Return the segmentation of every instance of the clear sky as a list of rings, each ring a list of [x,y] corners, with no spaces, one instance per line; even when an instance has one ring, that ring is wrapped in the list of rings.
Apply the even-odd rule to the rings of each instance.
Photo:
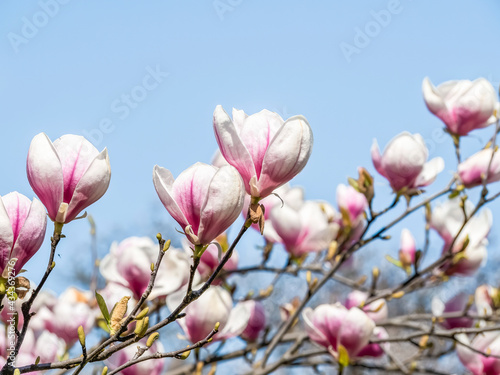
[[[0,2],[0,122],[2,145],[0,152],[0,196],[16,190],[30,197],[34,196],[25,175],[25,160],[30,141],[38,132],[46,132],[53,140],[66,133],[86,135],[99,149],[108,147],[112,169],[112,181],[107,194],[88,210],[98,223],[102,254],[111,239],[119,240],[129,235],[154,235],[172,222],[157,197],[151,179],[153,165],[158,164],[171,170],[176,175],[196,161],[209,162],[216,148],[211,121],[214,107],[220,103],[228,111],[234,107],[253,113],[265,108],[279,112],[284,118],[297,114],[305,115],[313,128],[315,144],[309,164],[293,183],[305,186],[308,198],[335,201],[335,188],[361,164],[373,171],[369,150],[375,136],[382,147],[394,136],[404,130],[421,133],[431,148],[431,156],[444,155],[448,167],[437,182],[444,183],[455,166],[451,144],[441,133],[442,123],[427,111],[421,96],[421,80],[428,75],[435,84],[452,79],[474,79],[483,75],[498,87],[500,80],[499,16],[500,2],[493,0],[477,2],[459,0],[425,1],[396,0],[344,1],[185,0],[136,2],[63,0],[22,1],[7,0]],[[80,258],[87,263],[88,243],[88,224],[83,220],[66,227],[67,239],[61,244],[59,276],[71,274],[70,262]],[[26,266],[35,280],[44,267],[48,249],[46,244],[40,254]],[[490,132],[481,132],[466,141],[466,152],[487,139]],[[377,174],[376,179],[382,202],[389,201],[387,183]],[[62,290],[57,277],[48,284],[54,289]]]

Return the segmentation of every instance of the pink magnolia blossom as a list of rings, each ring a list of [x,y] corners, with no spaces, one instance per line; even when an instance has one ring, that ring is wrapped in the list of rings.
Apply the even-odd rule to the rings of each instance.
[[[343,184],[337,186],[336,197],[338,206],[341,211],[346,213],[352,226],[356,226],[360,221],[364,219],[364,213],[368,207],[368,203],[366,197],[362,194],[357,191],[351,186],[347,186]]]
[[[330,243],[336,236],[339,226],[335,223],[330,223],[327,216],[318,202],[311,201],[307,201],[297,210],[290,206],[276,207],[271,211],[270,218],[273,224],[275,230],[286,250],[293,256],[298,257],[311,252],[317,252],[327,249]]]
[[[100,263],[100,272],[107,281],[119,284],[129,289],[135,299],[139,299],[146,289],[149,283],[151,274],[151,264],[156,262],[159,250],[158,244],[155,244],[149,237],[130,237],[119,243],[113,243],[109,253],[104,257]],[[165,254],[160,266],[154,286],[154,287],[148,299],[152,299],[165,296],[178,290],[188,282],[189,276],[189,272],[190,258],[185,252],[171,247]]]
[[[265,225],[263,234],[266,240],[274,243],[283,241],[277,234],[270,216],[272,209],[284,206],[288,206],[296,210],[297,210],[304,204],[304,190],[299,187],[291,187],[288,183],[278,188],[270,195],[260,200],[259,203],[264,206],[265,211],[264,212]],[[242,213],[243,216],[246,217],[250,203],[251,197],[246,195]],[[252,227],[257,230],[260,231],[258,224],[253,224]]]
[[[231,166],[226,166],[219,168],[201,163],[197,163],[181,173],[175,181],[172,174],[169,170],[158,166],[154,166],[153,180],[158,196],[169,213],[181,226],[189,241],[195,245],[207,245],[227,229],[236,220],[240,213],[243,205],[244,195],[243,182],[236,169]]]
[[[467,276],[475,273],[479,267],[485,263],[487,258],[487,251],[486,247],[488,243],[487,237],[492,225],[492,215],[490,209],[484,209],[469,219],[463,229],[460,231],[465,219],[464,214],[464,209],[468,216],[473,212],[474,206],[468,199],[462,209],[460,197],[448,200],[434,208],[432,212],[431,227],[437,231],[444,241],[443,254],[449,251],[450,246],[453,242],[453,252],[461,251],[467,239],[468,244],[460,259],[458,259],[454,262],[449,262],[442,267],[443,271],[448,275],[454,275],[454,274]],[[452,242],[456,236],[456,241]]]
[[[86,208],[101,198],[106,191],[110,183],[111,171],[107,150],[105,149],[100,153],[93,145],[82,136],[72,135],[64,135],[52,143],[45,133],[41,133],[34,137],[31,143],[27,159],[27,174],[30,185],[47,209],[50,219],[56,222],[67,223],[73,220]]]
[[[456,336],[458,343],[456,349],[459,358],[463,365],[474,375],[500,375],[500,359],[491,356],[486,357],[474,351],[463,345],[460,345],[460,343],[471,346],[476,350],[496,356],[500,355],[500,335],[499,331],[491,331],[476,335],[471,341],[465,334],[460,334]]]
[[[78,340],[78,327],[82,326],[87,335],[92,328],[95,320],[95,313],[90,305],[91,297],[88,293],[84,293],[74,288],[69,288],[59,296],[57,304],[53,307],[52,314],[52,318],[46,321],[46,329],[53,333],[65,341],[69,348]]]
[[[429,110],[443,121],[450,133],[460,136],[467,135],[471,130],[482,128],[489,125],[495,121],[494,115],[494,111],[497,104],[497,99],[495,90],[489,82],[483,78],[478,79],[472,82],[468,80],[448,81],[434,87],[429,78],[425,78],[422,87],[425,102]]]
[[[387,350],[390,348],[389,342],[379,344],[377,343],[371,343],[363,347],[363,349],[358,353],[358,357],[381,357],[385,355],[384,349]],[[375,327],[373,332],[373,336],[378,339],[386,339],[390,337],[387,332],[384,328],[380,327]]]
[[[248,341],[256,341],[260,334],[264,329],[266,325],[266,316],[264,308],[261,302],[253,300],[248,300],[250,301],[240,302],[243,304],[250,310],[250,316],[246,327],[242,333],[241,337]]]
[[[439,297],[435,296],[432,300],[431,307],[432,305],[432,312],[434,316],[439,317],[447,313],[463,313],[467,306],[469,300],[469,296],[463,292],[456,295],[444,303]],[[465,317],[459,317],[455,318],[446,318],[439,324],[446,329],[463,328],[468,328],[472,327],[473,323],[473,319]]]
[[[11,268],[11,275],[18,274],[27,261],[38,251],[42,244],[45,236],[46,226],[47,221],[44,207],[39,200],[35,199],[31,202],[27,197],[17,192],[12,192],[0,198],[0,272],[3,272],[8,264]]]
[[[354,290],[348,295],[344,305],[349,309],[356,307],[362,308],[362,309],[368,316],[371,319],[376,323],[382,322],[387,319],[388,315],[388,309],[385,300],[378,300],[366,305],[365,306],[365,302],[369,297],[368,293],[363,292],[358,290]]]
[[[302,315],[304,319],[306,331],[309,335],[310,339],[320,345],[326,347],[335,357],[337,354],[339,344],[345,348],[350,358],[355,358],[368,343],[374,331],[375,323],[361,310],[357,308],[348,309],[339,303],[334,304],[324,304],[320,305],[314,309],[306,308]]]
[[[201,295],[198,299],[190,304],[184,311],[186,315],[185,317],[177,320],[189,340],[194,343],[205,339],[214,328],[216,323],[220,323],[219,332],[214,336],[214,340],[219,340],[226,339],[240,335],[246,329],[251,313],[250,306],[242,303],[238,304],[234,307],[232,298],[229,292],[220,286],[211,286],[208,290]],[[181,302],[186,292],[182,291],[168,296],[166,300],[167,306],[172,312]]]
[[[119,372],[120,375],[160,375],[164,367],[165,359],[161,358],[160,359],[146,360],[124,369]],[[137,345],[130,345],[113,354],[106,362],[110,369],[113,370],[123,365],[134,358],[137,352]],[[159,341],[155,341],[151,346],[144,354],[145,356],[157,353],[163,353],[164,351],[163,345]],[[142,339],[139,343],[141,347],[146,347],[146,341]]]
[[[444,169],[444,161],[440,156],[428,161],[428,150],[423,139],[420,134],[411,134],[407,132],[402,132],[391,140],[381,156],[376,139],[371,149],[371,154],[373,163],[377,171],[388,180],[392,188],[395,192],[399,192],[405,189],[411,193],[421,187],[427,186],[433,182],[438,174]]]
[[[216,245],[212,243],[207,248],[203,253],[200,259],[200,262],[197,269],[202,279],[208,279],[215,270],[220,263],[219,256],[219,249]],[[238,267],[239,255],[236,249],[235,249],[229,260],[226,263],[223,268],[224,270],[229,271],[235,270]],[[183,247],[187,255],[192,257],[193,251],[188,242],[183,242]],[[224,253],[220,253],[221,257],[223,257]]]
[[[416,247],[416,243],[415,239],[411,233],[408,229],[404,228],[401,233],[400,242],[399,259],[403,268],[407,269],[411,267],[415,262],[416,251],[417,251]]]
[[[312,151],[313,139],[312,131],[306,119],[302,116],[294,116],[285,121],[276,113],[265,110],[248,117],[242,110],[233,109],[233,121],[219,104],[214,111],[213,123],[216,138],[222,154],[228,163],[234,166],[242,176],[247,193],[254,197],[265,197],[272,193],[275,189],[289,181],[299,173],[305,166]]]
[[[477,287],[475,292],[474,299],[475,305],[478,312],[478,315],[483,316],[491,315],[493,313],[495,306],[495,302],[498,298],[498,289],[486,284]]]
[[[458,169],[459,178],[465,186],[469,188],[483,184],[483,175],[486,179],[486,183],[490,183],[495,182],[500,180],[500,152],[496,151],[493,155],[493,151],[491,148],[487,148],[480,151],[468,158],[466,160],[459,164]]]

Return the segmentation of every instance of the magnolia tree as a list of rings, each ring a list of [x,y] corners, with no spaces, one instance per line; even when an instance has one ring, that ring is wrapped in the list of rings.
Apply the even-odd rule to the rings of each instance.
[[[393,188],[392,204],[375,211],[377,193],[370,168],[358,168],[359,176],[337,186],[336,207],[325,201],[305,200],[304,190],[287,183],[305,167],[313,148],[313,131],[305,118],[297,115],[284,121],[278,114],[265,110],[249,116],[241,110],[233,110],[231,118],[220,105],[214,110],[213,127],[220,150],[211,164],[196,163],[175,178],[169,170],[159,166],[153,167],[153,184],[162,204],[178,225],[181,248],[172,248],[170,239],[130,237],[114,244],[97,266],[106,285],[98,288],[95,282],[88,291],[69,287],[59,297],[44,289],[45,282],[57,269],[54,258],[59,242],[64,239],[64,228],[85,215],[84,210],[103,196],[109,186],[111,171],[106,149],[100,152],[81,136],[65,135],[53,142],[43,133],[33,137],[27,157],[27,177],[37,197],[32,200],[14,191],[0,198],[0,242],[2,318],[5,334],[0,335],[1,374],[39,373],[166,374],[213,374],[217,373],[269,374],[279,370],[318,373],[340,373],[366,369],[397,373],[448,374],[452,372],[439,364],[440,358],[455,356],[471,374],[500,374],[500,292],[492,285],[479,285],[474,293],[456,289],[447,301],[436,298],[418,308],[412,295],[432,296],[432,289],[457,278],[475,275],[485,262],[492,215],[486,205],[500,196],[487,185],[500,180],[500,157],[496,144],[500,110],[495,90],[486,80],[446,82],[436,87],[426,78],[422,89],[427,109],[442,120],[458,161],[446,167],[441,156],[428,160],[429,152],[421,135],[401,132],[382,151],[375,141],[371,153],[375,171]],[[371,273],[352,265],[355,258],[362,258],[367,245],[388,240],[394,229],[413,214],[421,216],[421,226],[401,230],[398,258],[378,256],[370,260]],[[47,268],[41,280],[27,280],[21,273],[44,240],[48,218],[53,231]],[[261,255],[251,260],[251,266],[240,267],[235,247],[249,230],[262,234]],[[480,151],[463,160],[460,141],[474,130],[490,126],[491,138]],[[286,301],[279,306],[272,302],[278,280],[287,277],[291,285],[303,284],[295,293],[282,293]],[[269,285],[257,291],[244,289],[244,278],[234,275],[253,275],[254,280],[264,274],[275,275]],[[449,182],[430,196],[423,191],[443,170],[454,171]],[[245,220],[232,242],[225,232],[242,215]],[[168,325],[179,325],[184,337],[177,337]],[[380,271],[384,262],[394,269],[390,276]],[[426,233],[420,247],[412,233]],[[281,266],[270,258],[279,251]],[[430,241],[434,230],[443,241]],[[86,345],[91,336],[97,344]]]

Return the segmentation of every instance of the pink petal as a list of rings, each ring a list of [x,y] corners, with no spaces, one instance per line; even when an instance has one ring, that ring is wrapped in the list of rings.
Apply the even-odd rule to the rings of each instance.
[[[0,272],[4,272],[3,271],[7,263],[10,258],[10,254],[13,246],[14,238],[11,222],[8,214],[3,202],[3,198],[0,198]]]
[[[220,105],[215,108],[213,119],[213,123],[216,139],[222,154],[229,164],[233,165],[238,171],[242,177],[245,183],[245,189],[250,195],[250,179],[257,174],[252,158],[240,137],[237,129],[227,114]]]
[[[98,154],[98,150],[88,141],[82,136],[67,134],[69,135],[64,135],[53,142],[54,147],[58,155],[61,162],[64,182],[64,192],[63,201],[69,204],[72,198],[76,188],[80,180]]]
[[[161,201],[167,210],[170,214],[181,226],[183,230],[189,223],[186,217],[174,198],[173,188],[174,180],[172,173],[168,170],[162,167],[155,165],[153,172],[153,182],[158,195]]]
[[[215,238],[226,230],[238,217],[242,209],[245,193],[242,179],[235,168],[231,166],[227,166],[219,169],[212,178],[208,186],[208,190],[203,207],[201,209],[201,218],[198,232],[198,236],[201,243],[206,244],[212,242]]]
[[[60,160],[52,143],[45,133],[41,133],[33,138],[29,150],[27,160],[27,176],[30,184],[36,194],[47,209],[50,218],[54,221],[58,212],[60,205],[63,200],[63,193],[64,185],[62,168]]]
[[[19,272],[27,261],[38,251],[43,243],[45,237],[47,218],[45,209],[41,202],[35,198],[32,203],[26,197],[22,196],[27,200],[29,211],[23,224],[13,248],[11,255],[11,258],[17,258],[16,271]]]
[[[305,166],[312,152],[313,140],[313,136],[312,131],[306,119],[302,116],[294,116],[287,120],[275,135],[270,144],[264,157],[262,168],[262,172],[259,178],[258,185],[261,198],[271,194],[273,190],[289,181],[299,173]]]

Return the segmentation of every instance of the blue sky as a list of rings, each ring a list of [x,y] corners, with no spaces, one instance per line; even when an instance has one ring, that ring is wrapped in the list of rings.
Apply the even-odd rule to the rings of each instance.
[[[54,0],[24,1],[9,0],[0,2],[0,125],[3,143],[0,152],[0,196],[14,190],[33,197],[25,172],[25,159],[31,138],[42,130],[53,140],[66,133],[84,134],[100,149],[108,147],[112,169],[112,181],[107,194],[89,210],[98,224],[102,253],[113,238],[119,240],[129,235],[155,235],[156,231],[173,232],[165,223],[173,223],[157,198],[151,179],[153,165],[158,164],[171,170],[176,175],[196,161],[209,162],[216,148],[211,121],[214,107],[221,103],[228,112],[232,106],[253,113],[265,108],[276,111],[284,117],[299,114],[306,116],[313,128],[315,144],[309,164],[293,183],[306,187],[307,197],[334,202],[336,185],[345,182],[361,164],[373,171],[369,150],[375,136],[382,147],[400,131],[420,132],[429,143],[431,157],[442,155],[448,165],[437,183],[446,181],[455,165],[450,141],[441,133],[442,123],[428,112],[422,100],[421,83],[426,75],[436,84],[451,79],[473,79],[484,76],[498,88],[500,81],[500,50],[498,46],[500,2],[494,0],[478,2],[456,0],[430,1],[334,1],[189,0],[134,2],[68,1],[55,7]],[[64,265],[48,286],[61,291],[60,277],[72,273],[71,262],[78,258],[87,263],[89,241],[87,223],[82,220],[65,227],[68,237],[61,245],[59,262]],[[37,279],[44,267],[48,249],[47,244],[29,264],[30,276]],[[465,153],[471,152],[489,137],[491,130],[480,132],[465,141]],[[386,181],[376,175],[380,207],[390,199]],[[345,45],[358,48],[346,59]],[[372,35],[360,42],[359,31]]]

